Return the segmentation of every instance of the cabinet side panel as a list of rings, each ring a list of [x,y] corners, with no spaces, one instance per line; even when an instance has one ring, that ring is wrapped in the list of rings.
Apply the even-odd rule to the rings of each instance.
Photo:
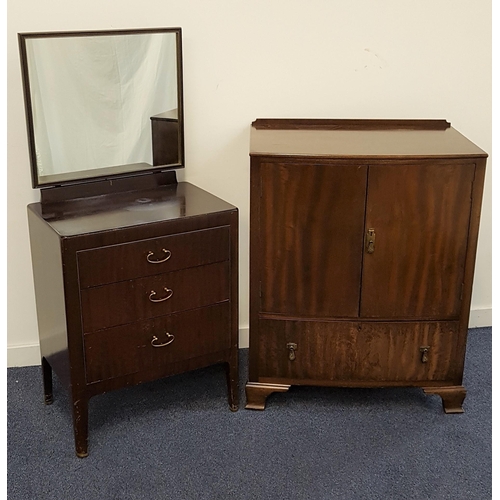
[[[486,167],[486,159],[477,159],[472,194],[472,201],[467,252],[465,268],[463,293],[460,319],[459,352],[457,355],[457,365],[464,366],[465,360],[466,344],[470,313],[470,309],[474,276],[481,211],[484,187],[484,183]]]
[[[260,303],[260,208],[259,204],[260,200],[260,159],[253,157],[251,158],[250,181],[250,246],[249,250],[250,264],[249,276],[250,288],[249,341],[249,381],[257,381],[259,361],[258,356],[259,319]]]
[[[65,385],[69,385],[70,380],[64,290],[63,279],[63,272],[60,237],[37,215],[28,208],[28,219],[32,260],[38,324],[41,356],[45,358]]]

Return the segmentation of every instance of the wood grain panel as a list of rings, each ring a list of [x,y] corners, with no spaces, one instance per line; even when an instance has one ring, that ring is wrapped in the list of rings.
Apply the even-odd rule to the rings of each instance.
[[[376,234],[375,251],[370,254],[365,252],[363,263],[361,317],[454,319],[459,317],[468,234],[474,165],[452,162],[436,166],[429,164],[416,164],[403,166],[385,165],[369,166],[365,230],[373,228]]]
[[[81,288],[116,282],[140,277],[147,276],[223,261],[229,259],[229,226],[171,235],[159,238],[152,238],[124,244],[110,246],[78,252],[79,277]],[[153,263],[148,261],[148,254],[152,252],[149,260],[164,260],[168,254],[163,249],[170,253],[170,257],[165,262]]]
[[[327,165],[304,163],[262,163],[261,169],[260,228],[262,296],[262,311],[306,316],[323,317],[339,316],[354,317],[358,316],[362,250],[363,244],[363,224],[366,190],[366,166],[347,166],[340,164]]]
[[[116,283],[82,290],[81,295],[83,329],[84,333],[150,318],[156,317],[175,312],[209,305],[228,300],[230,288],[229,279],[229,262],[223,262],[144,278]],[[155,303],[149,299],[152,290],[156,292],[155,299],[160,299],[168,295],[163,289],[165,287],[173,291],[172,296],[167,300]]]
[[[408,322],[378,323],[289,321],[261,320],[259,340],[259,379],[308,380],[332,381],[342,385],[342,381],[349,383],[354,381],[383,386],[385,382],[407,382],[451,380],[457,377],[463,367],[457,367],[455,363],[458,322],[430,322],[414,323]],[[287,346],[289,342],[297,344],[296,360],[290,361]],[[429,346],[428,361],[422,362],[422,346]]]
[[[229,301],[221,304],[183,312],[95,332],[85,336],[85,357],[87,382],[91,383],[140,372],[147,380],[151,369],[156,373],[162,366],[231,348],[230,320]],[[165,343],[168,339],[164,332],[168,332],[175,337],[171,343],[163,347],[153,347],[151,343],[154,335],[159,339],[156,343]]]

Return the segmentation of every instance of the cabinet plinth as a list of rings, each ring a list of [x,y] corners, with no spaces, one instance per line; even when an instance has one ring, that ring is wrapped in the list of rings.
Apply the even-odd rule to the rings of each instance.
[[[238,209],[189,183],[180,183],[132,192],[115,193],[103,199],[28,205],[28,213],[42,362],[44,397],[47,404],[52,403],[52,370],[69,390],[72,404],[76,453],[80,458],[88,455],[88,402],[91,397],[112,390],[216,364],[225,365],[230,410],[236,411],[238,404]]]
[[[440,395],[446,413],[461,413],[466,392],[462,382],[480,213],[487,154],[442,120],[257,120],[253,125],[251,137],[250,284],[250,334],[249,381],[246,387],[247,408],[263,410],[269,393],[286,390],[290,385],[315,385],[343,387],[379,387],[402,386],[422,387],[426,393]]]

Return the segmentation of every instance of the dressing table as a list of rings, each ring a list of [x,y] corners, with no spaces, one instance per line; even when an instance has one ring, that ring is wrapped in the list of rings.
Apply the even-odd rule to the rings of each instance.
[[[238,410],[238,208],[189,183],[177,181],[175,169],[184,167],[181,28],[160,29],[96,32],[26,33],[19,36],[33,186],[41,189],[41,202],[28,205],[28,214],[45,403],[52,403],[52,371],[69,390],[72,407],[76,456],[88,456],[88,400],[97,394],[220,363],[225,366],[230,410]],[[145,66],[157,76],[154,85],[143,71]],[[71,81],[77,86],[66,91],[57,84]],[[73,100],[71,113],[65,114],[66,98]],[[91,125],[96,124],[102,129],[96,132]],[[82,113],[75,119],[75,109]],[[78,51],[78,62],[72,57]]]

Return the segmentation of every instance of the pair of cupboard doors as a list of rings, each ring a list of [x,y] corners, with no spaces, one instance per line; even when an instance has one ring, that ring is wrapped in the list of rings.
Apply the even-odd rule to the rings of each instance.
[[[402,164],[364,164],[302,160],[283,163],[261,163],[260,168],[260,247],[264,260],[260,282],[261,312],[315,318],[372,318],[392,320],[421,319],[456,319],[460,312],[475,165],[471,163],[433,162]]]

